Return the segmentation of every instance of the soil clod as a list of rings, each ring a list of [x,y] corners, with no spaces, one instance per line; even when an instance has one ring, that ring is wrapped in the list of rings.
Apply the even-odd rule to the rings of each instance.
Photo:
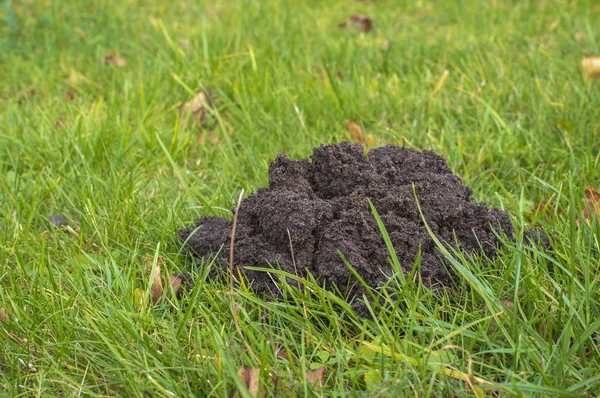
[[[420,276],[430,287],[451,285],[453,276],[444,264],[441,255],[426,228],[418,208],[415,193],[428,226],[441,242],[465,252],[493,258],[501,244],[498,233],[513,239],[513,227],[507,213],[470,200],[472,192],[452,171],[443,157],[431,151],[421,152],[391,145],[374,149],[365,154],[361,144],[340,143],[320,146],[314,149],[311,159],[295,160],[279,154],[269,168],[269,188],[262,188],[242,201],[239,211],[234,250],[236,267],[278,267],[289,273],[304,276],[308,271],[328,285],[336,285],[342,290],[355,280],[339,256],[340,251],[362,278],[373,288],[380,286],[392,273],[388,251],[369,205],[369,199],[374,204],[385,226],[404,272],[409,272],[420,255]],[[223,271],[228,269],[231,220],[208,216],[200,219],[195,226],[181,231],[180,236],[199,260],[217,253]],[[277,277],[270,277],[267,272],[244,270],[255,291],[278,295]],[[355,285],[354,292],[360,294],[365,290]]]

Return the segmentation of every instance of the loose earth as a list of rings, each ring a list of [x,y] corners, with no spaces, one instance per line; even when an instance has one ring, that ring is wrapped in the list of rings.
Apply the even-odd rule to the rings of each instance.
[[[361,144],[340,143],[316,147],[310,159],[295,160],[279,154],[269,168],[269,187],[260,189],[243,200],[240,206],[234,244],[234,267],[277,267],[289,273],[304,276],[309,272],[329,286],[336,285],[342,290],[356,281],[340,257],[340,252],[369,286],[375,288],[386,282],[393,273],[389,259],[390,255],[369,204],[369,199],[381,217],[405,274],[412,269],[416,259],[420,255],[420,277],[430,287],[452,285],[453,274],[444,264],[441,254],[426,228],[418,208],[415,193],[427,224],[438,239],[448,245],[466,252],[493,258],[501,244],[496,234],[503,234],[512,241],[514,230],[507,213],[498,209],[489,209],[485,203],[474,203],[471,198],[472,192],[452,171],[443,157],[432,151],[421,152],[391,145],[374,149],[365,154]],[[207,216],[201,218],[193,227],[182,230],[179,236],[185,241],[198,261],[218,253],[218,263],[224,271],[228,269],[232,220]],[[264,272],[245,269],[245,274],[255,291],[278,296],[277,278]],[[365,289],[354,283],[353,293],[361,294]],[[209,275],[216,277],[220,272],[213,272]]]

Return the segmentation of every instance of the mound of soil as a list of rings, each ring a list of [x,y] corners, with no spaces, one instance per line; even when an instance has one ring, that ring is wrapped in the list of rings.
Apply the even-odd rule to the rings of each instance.
[[[369,286],[378,287],[392,272],[387,249],[368,202],[372,201],[386,228],[404,272],[410,271],[419,253],[421,258],[421,278],[430,286],[451,285],[452,276],[441,261],[441,255],[425,227],[418,209],[413,190],[413,183],[424,216],[433,233],[442,241],[461,250],[478,253],[493,258],[500,243],[493,231],[502,232],[513,240],[513,227],[507,214],[499,209],[488,209],[485,204],[471,202],[472,189],[462,184],[460,178],[453,174],[444,158],[432,151],[420,152],[391,145],[371,150],[366,156],[360,144],[341,143],[321,146],[314,149],[311,159],[294,160],[280,153],[269,168],[269,189],[262,188],[241,202],[235,239],[234,266],[279,267],[289,273],[303,275],[308,271],[330,285],[335,284],[342,290],[354,279],[338,255],[339,250]],[[218,252],[223,270],[228,267],[232,222],[227,219],[207,216],[200,219],[195,226],[179,232],[181,239],[186,240],[198,260]],[[244,270],[256,291],[277,295],[278,288],[267,272]],[[356,285],[353,292],[362,293],[362,287]]]

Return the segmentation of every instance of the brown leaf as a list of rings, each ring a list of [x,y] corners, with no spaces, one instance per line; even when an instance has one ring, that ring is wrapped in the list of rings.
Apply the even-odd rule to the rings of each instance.
[[[258,393],[259,385],[260,368],[239,368],[238,375],[241,379],[244,384],[248,389],[252,397],[256,397]],[[265,396],[265,391],[266,390],[262,389],[260,395],[261,398]]]
[[[323,367],[316,369],[317,370],[307,372],[305,376],[308,382],[313,385],[315,390],[319,391],[323,387],[324,381],[325,367]]]
[[[64,98],[68,100],[74,100],[76,97],[75,93],[72,91],[68,91],[64,94]]]
[[[590,78],[597,78],[600,74],[600,56],[595,56],[591,57],[586,57],[582,58],[581,63],[584,71],[586,75]]]
[[[352,140],[355,142],[364,143],[364,136],[361,127],[357,124],[349,120],[346,120],[345,123]]]
[[[360,14],[352,14],[348,19],[339,25],[339,27],[344,28],[353,28],[361,32],[367,32],[371,30],[373,25],[372,20],[368,17],[364,15]]]
[[[65,121],[64,122],[64,117],[61,116],[56,122],[55,124],[55,128],[58,130],[60,130],[64,127]]]
[[[204,121],[206,117],[206,109],[211,106],[210,91],[205,92],[200,89],[193,98],[184,104],[181,110],[182,114],[191,114],[193,118],[200,121]]]
[[[117,53],[116,51],[109,54],[104,57],[104,63],[107,64],[112,64],[118,67],[123,67],[125,66],[127,62],[125,58],[121,57],[118,52]]]
[[[286,352],[284,351],[283,347],[280,347],[277,343],[275,346],[275,353],[276,357],[289,361],[290,359]]]
[[[590,223],[593,217],[597,217],[600,216],[600,194],[591,186],[585,189],[585,196],[583,199],[584,204],[583,208],[583,212],[584,218],[586,222]]]
[[[183,278],[179,276],[177,277],[171,275],[170,278],[171,287],[176,295],[178,294],[181,287],[181,284],[183,280]]]
[[[9,317],[7,312],[2,308],[0,308],[0,322],[8,323],[9,321]]]
[[[501,299],[500,301],[505,307],[509,308],[513,308],[514,306],[514,302],[512,300],[508,299]]]
[[[152,279],[151,292],[152,299],[155,304],[163,294],[164,291],[161,278],[161,266],[163,262],[162,257],[158,257],[156,264],[152,267],[151,265],[150,271],[150,275]]]

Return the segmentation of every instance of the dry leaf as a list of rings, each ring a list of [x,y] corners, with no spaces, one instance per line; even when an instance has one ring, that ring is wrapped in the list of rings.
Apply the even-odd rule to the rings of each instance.
[[[150,268],[150,275],[152,279],[151,292],[152,299],[155,304],[163,294],[164,291],[161,279],[161,266],[163,262],[162,258],[159,257],[155,265]]]
[[[361,32],[369,32],[372,28],[372,20],[368,17],[364,15],[360,14],[352,14],[347,20],[339,25],[339,27],[346,28],[353,28]]]
[[[0,308],[0,322],[3,322],[8,323],[9,319],[8,313],[2,308]]]
[[[591,186],[585,189],[585,193],[583,211],[584,218],[586,222],[590,223],[593,217],[598,217],[600,214],[600,194]]]
[[[178,295],[181,288],[181,285],[183,281],[183,279],[181,276],[177,276],[177,277],[171,275],[170,278],[170,280],[171,286],[175,295]]]
[[[290,359],[286,352],[285,353],[283,348],[277,344],[275,344],[275,353],[276,357],[289,361]]]
[[[61,117],[56,121],[55,126],[55,127],[58,131],[59,130],[63,128],[65,123],[64,118],[65,117]]]
[[[597,78],[600,74],[600,56],[595,56],[591,57],[586,57],[582,58],[581,63],[584,71],[587,76],[591,78]]]
[[[514,302],[512,300],[508,299],[501,299],[500,301],[505,307],[509,308],[513,308],[514,306]]]
[[[325,367],[323,367],[316,369],[317,370],[307,372],[305,376],[308,382],[313,385],[314,389],[318,391],[323,387],[324,381]]]
[[[68,100],[74,100],[76,97],[75,93],[73,91],[69,91],[64,94],[64,98]]]
[[[357,124],[349,120],[346,120],[345,123],[352,140],[355,142],[364,143],[364,138],[363,133],[361,127]]]
[[[205,110],[211,106],[211,94],[209,89],[206,93],[200,89],[193,98],[184,104],[181,110],[182,114],[191,114],[193,118],[202,122],[205,120],[207,111]]]
[[[252,397],[256,397],[258,393],[259,385],[260,368],[239,368],[238,375],[241,379],[244,384],[248,389]],[[265,396],[265,392],[262,388],[260,396],[261,398]]]
[[[109,54],[104,57],[104,63],[108,64],[112,64],[118,67],[123,67],[125,66],[127,62],[125,58],[121,57],[118,52],[117,53],[116,51]]]

